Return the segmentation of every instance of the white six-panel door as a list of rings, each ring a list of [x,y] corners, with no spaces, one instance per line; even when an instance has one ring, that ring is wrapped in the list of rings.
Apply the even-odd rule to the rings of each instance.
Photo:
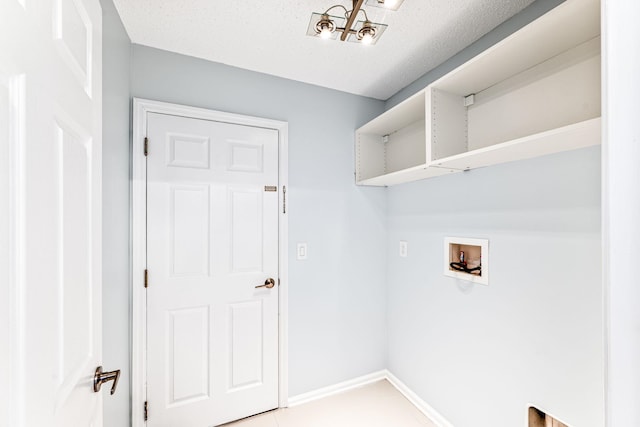
[[[276,130],[152,113],[147,118],[148,155],[147,160],[147,373],[148,425],[155,427],[209,427],[278,407],[278,134]],[[272,288],[255,288],[272,277],[277,285]]]
[[[91,380],[101,358],[101,58],[102,15],[98,0],[1,0],[0,5],[0,163],[0,241],[2,262],[0,355],[0,424],[15,427],[48,426],[102,426],[101,396],[93,392]]]

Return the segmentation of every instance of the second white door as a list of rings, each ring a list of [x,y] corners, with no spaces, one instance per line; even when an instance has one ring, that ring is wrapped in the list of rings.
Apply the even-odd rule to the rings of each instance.
[[[147,116],[148,155],[147,160],[147,375],[148,425],[155,427],[210,427],[276,408],[278,402],[278,130],[261,128],[152,113]],[[273,278],[274,287],[256,287],[267,283]]]
[[[94,393],[92,382],[96,368],[102,363],[102,171],[102,11],[98,0],[0,1],[0,426],[15,427],[49,426],[54,427],[102,427],[102,394]]]

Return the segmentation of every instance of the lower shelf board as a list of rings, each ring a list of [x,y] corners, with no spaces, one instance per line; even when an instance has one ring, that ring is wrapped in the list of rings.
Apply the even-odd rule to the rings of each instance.
[[[357,185],[374,186],[388,186],[430,178],[449,174],[461,171],[457,170],[439,167],[429,167],[425,164],[409,168],[379,176],[366,179],[356,182]]]
[[[601,144],[601,117],[592,119],[509,141],[455,155],[434,161],[429,164],[424,164],[378,176],[358,181],[357,185],[376,186],[389,186],[429,178],[441,176],[457,172],[514,161],[527,159],[586,147]]]
[[[600,144],[601,138],[601,118],[596,118],[517,139],[474,150],[435,161],[431,165],[453,169],[466,170],[519,160],[527,159],[550,154],[577,149]]]

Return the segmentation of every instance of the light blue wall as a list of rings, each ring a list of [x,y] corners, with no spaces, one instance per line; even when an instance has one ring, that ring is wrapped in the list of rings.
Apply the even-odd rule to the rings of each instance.
[[[600,204],[600,146],[526,161],[516,162],[388,188],[387,290],[388,310],[388,368],[456,427],[503,427],[524,426],[527,404],[534,404],[572,425],[599,427],[604,425],[603,389],[604,385]],[[472,285],[443,276],[443,240],[446,235],[490,239],[490,286]],[[563,1],[539,0],[520,13],[386,101],[387,110]],[[409,258],[398,257],[399,240],[409,241]]]
[[[600,225],[600,147],[586,149],[502,165],[394,187],[388,190],[388,368],[456,427],[523,427],[527,404],[533,403],[575,426],[601,427],[603,423],[603,345]],[[490,286],[472,285],[443,275],[443,240],[445,236],[485,238],[490,240]],[[408,258],[398,257],[399,240],[408,241]]]
[[[130,334],[129,311],[130,276],[129,229],[130,166],[129,153],[130,57],[131,45],[112,0],[101,0],[103,11],[103,215],[103,365],[106,370],[122,369],[117,393],[112,396],[104,392],[104,427],[122,427],[130,425],[130,385],[129,338]]]
[[[353,137],[355,129],[383,111],[383,102],[138,45],[133,45],[132,80],[131,88],[133,96],[285,121],[289,122],[289,186],[288,190],[289,252],[289,357],[290,395],[295,395],[385,368],[386,335],[385,330],[386,199],[383,189],[355,187]],[[309,260],[299,262],[294,256],[297,242],[307,242]]]

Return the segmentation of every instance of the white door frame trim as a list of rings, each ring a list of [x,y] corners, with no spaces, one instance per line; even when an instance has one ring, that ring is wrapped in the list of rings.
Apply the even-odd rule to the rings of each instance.
[[[145,425],[143,407],[146,397],[146,297],[144,285],[144,271],[146,267],[146,162],[144,154],[144,139],[146,135],[148,113],[159,113],[277,130],[279,137],[279,187],[288,186],[288,123],[284,122],[205,109],[138,98],[133,98],[133,108],[131,222],[132,247],[131,308],[132,329],[131,334],[131,371],[132,427],[141,427]],[[279,407],[288,407],[288,225],[287,214],[279,209],[279,314]],[[283,191],[279,191],[279,207],[283,206]]]

